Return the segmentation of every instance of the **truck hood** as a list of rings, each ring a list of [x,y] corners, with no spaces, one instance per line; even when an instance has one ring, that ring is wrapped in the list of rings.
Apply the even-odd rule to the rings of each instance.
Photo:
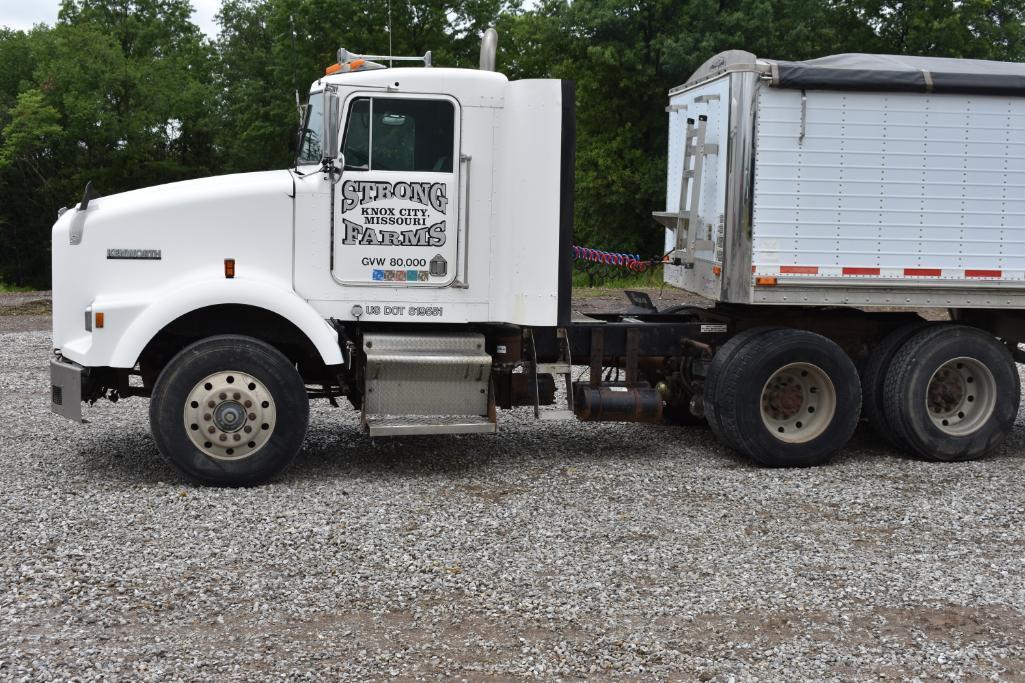
[[[63,213],[53,228],[52,241],[55,341],[82,334],[81,313],[97,297],[114,295],[144,300],[200,280],[224,278],[224,259],[237,259],[240,279],[255,278],[288,291],[292,286],[293,204],[294,188],[290,171],[283,170],[200,178],[91,199],[85,211],[73,208]]]
[[[140,211],[157,211],[173,207],[186,207],[211,201],[216,202],[229,201],[255,195],[262,196],[277,194],[290,197],[294,194],[291,174],[287,169],[206,177],[143,188],[96,198],[89,202],[88,213],[96,207],[96,220],[108,219],[125,212]]]

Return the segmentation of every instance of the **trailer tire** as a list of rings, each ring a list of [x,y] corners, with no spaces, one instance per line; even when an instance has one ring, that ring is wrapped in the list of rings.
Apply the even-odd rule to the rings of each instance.
[[[857,370],[848,355],[834,342],[820,335],[803,330],[781,329],[759,335],[737,351],[731,362],[724,370],[719,386],[718,402],[721,425],[725,432],[733,435],[739,450],[760,465],[774,467],[803,467],[823,464],[848,442],[856,429],[860,414],[861,394]]]
[[[183,349],[164,367],[155,383],[149,409],[152,432],[160,453],[170,465],[196,483],[223,486],[246,486],[264,483],[285,469],[294,459],[304,439],[308,423],[309,405],[305,385],[291,362],[277,349],[255,338],[231,335],[205,338]]]
[[[726,341],[715,353],[707,369],[703,389],[703,401],[705,418],[717,439],[724,445],[735,450],[740,450],[731,434],[723,428],[719,412],[719,399],[722,378],[727,374],[726,370],[741,349],[761,335],[784,328],[761,326],[739,332]]]
[[[891,446],[900,449],[908,448],[894,428],[889,425],[884,408],[884,397],[886,376],[894,357],[908,340],[930,323],[923,320],[902,325],[889,333],[873,347],[860,373],[862,393],[862,417],[866,419],[873,431]]]
[[[919,331],[901,347],[891,363],[885,382],[884,405],[887,421],[912,453],[926,459],[945,462],[972,460],[983,456],[999,444],[1012,429],[1020,402],[1020,380],[1016,365],[1008,349],[987,332],[963,325],[941,324]]]

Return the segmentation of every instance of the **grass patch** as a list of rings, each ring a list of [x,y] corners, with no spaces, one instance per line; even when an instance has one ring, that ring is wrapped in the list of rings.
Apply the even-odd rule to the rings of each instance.
[[[28,292],[37,291],[33,288],[28,286],[19,286],[0,281],[0,293],[7,293]]]
[[[663,283],[663,267],[659,265],[642,273],[631,273],[623,269],[611,269],[605,272],[601,270],[588,272],[579,268],[574,270],[573,279],[573,286],[575,290],[611,290],[653,288],[661,287]]]
[[[52,314],[52,306],[49,300],[39,299],[11,306],[0,306],[0,316],[43,316]]]

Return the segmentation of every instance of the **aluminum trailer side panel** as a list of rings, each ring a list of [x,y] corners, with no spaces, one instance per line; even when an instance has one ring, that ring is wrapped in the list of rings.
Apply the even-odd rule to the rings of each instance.
[[[717,146],[715,153],[703,155],[701,176],[697,180],[699,187],[697,208],[699,220],[696,226],[694,261],[692,266],[668,264],[665,268],[665,279],[668,284],[697,293],[717,301],[721,294],[722,278],[716,272],[722,269],[726,201],[728,144],[729,140],[730,78],[726,76],[697,87],[671,96],[668,109],[669,125],[668,163],[666,195],[666,213],[676,213],[682,208],[685,214],[691,210],[691,186],[681,178],[684,171],[684,149],[688,119],[697,120],[699,116],[707,116],[706,143]],[[666,229],[665,252],[671,252],[676,244],[675,229]],[[685,192],[681,205],[681,189]]]
[[[753,302],[783,304],[908,305],[946,307],[1025,307],[1025,99],[1013,97],[784,90],[761,84],[757,91],[752,261],[754,276],[776,277],[776,287],[753,287]]]

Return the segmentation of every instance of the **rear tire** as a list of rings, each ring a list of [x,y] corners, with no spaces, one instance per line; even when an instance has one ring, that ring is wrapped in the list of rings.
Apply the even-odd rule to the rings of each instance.
[[[150,404],[151,429],[160,453],[179,472],[199,483],[223,486],[244,486],[264,483],[285,469],[295,457],[304,439],[308,422],[309,404],[304,383],[291,363],[280,351],[261,341],[249,337],[227,335],[207,338],[186,347],[165,366],[155,384]]]
[[[723,372],[718,391],[718,402],[721,427],[736,440],[737,449],[761,465],[775,467],[803,467],[823,464],[848,442],[857,427],[861,404],[860,385],[854,363],[834,341],[804,330],[779,329],[759,335],[737,351],[733,359]]]
[[[886,376],[894,357],[906,342],[917,333],[930,324],[926,321],[918,321],[901,326],[886,335],[871,351],[861,373],[862,401],[862,415],[877,434],[890,445],[898,449],[907,449],[908,445],[902,441],[887,420],[884,407],[884,397]]]
[[[726,446],[739,451],[738,445],[729,433],[724,429],[720,418],[719,401],[721,380],[727,374],[727,369],[741,349],[761,335],[782,329],[777,327],[756,327],[738,333],[732,337],[716,351],[707,369],[703,389],[704,414],[708,424],[719,441]]]
[[[982,457],[998,445],[1012,429],[1020,402],[1020,380],[1016,365],[1009,351],[991,335],[979,329],[961,325],[943,324],[921,330],[904,344],[893,359],[885,381],[884,407],[887,421],[910,451],[923,458],[939,461],[964,461]]]

